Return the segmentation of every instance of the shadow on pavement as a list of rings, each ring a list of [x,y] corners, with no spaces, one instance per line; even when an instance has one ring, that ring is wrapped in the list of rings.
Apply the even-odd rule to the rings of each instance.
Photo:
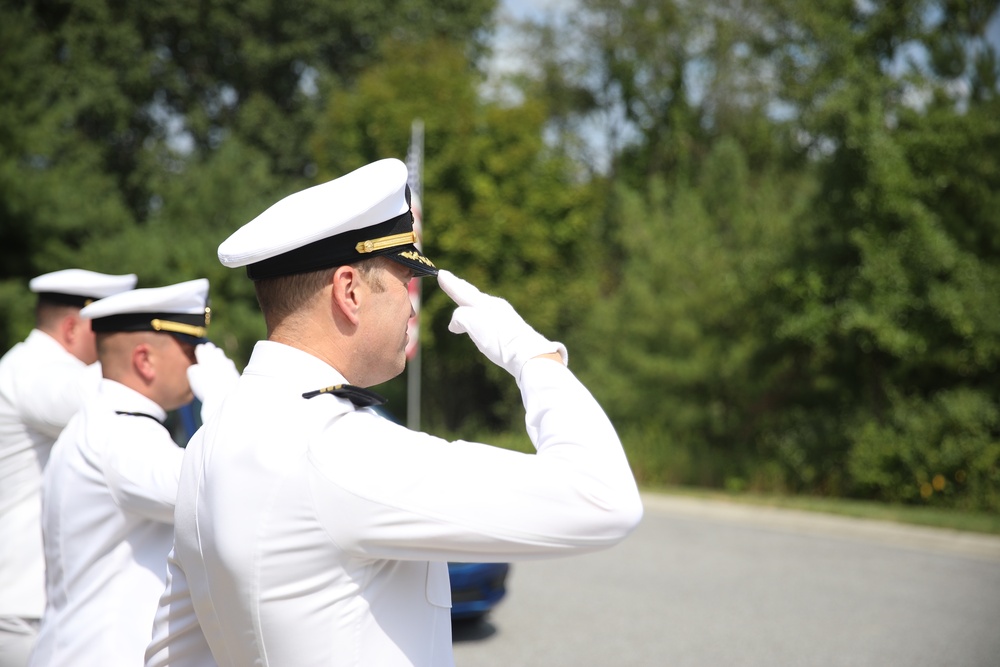
[[[496,627],[486,619],[473,619],[471,620],[453,620],[452,625],[452,629],[453,643],[462,642],[479,641],[493,636],[497,631]]]

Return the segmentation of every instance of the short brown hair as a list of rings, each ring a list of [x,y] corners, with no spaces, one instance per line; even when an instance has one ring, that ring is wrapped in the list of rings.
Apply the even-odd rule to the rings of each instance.
[[[286,318],[301,308],[331,281],[333,273],[340,267],[331,267],[312,272],[262,279],[254,282],[255,292],[269,332],[277,326]],[[380,256],[352,264],[359,272],[363,280],[377,293],[386,289],[381,274],[386,262],[391,261]]]
[[[81,309],[80,307],[54,303],[40,299],[36,304],[35,313],[35,325],[39,330],[50,332],[56,329],[63,318],[72,315],[78,315]]]

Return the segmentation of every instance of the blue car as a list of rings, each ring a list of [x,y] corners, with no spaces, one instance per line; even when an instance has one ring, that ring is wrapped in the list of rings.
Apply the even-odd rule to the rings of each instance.
[[[509,565],[505,563],[459,563],[449,562],[448,567],[451,585],[452,605],[451,615],[453,620],[472,620],[481,618],[495,606],[506,594],[506,581],[509,571]]]

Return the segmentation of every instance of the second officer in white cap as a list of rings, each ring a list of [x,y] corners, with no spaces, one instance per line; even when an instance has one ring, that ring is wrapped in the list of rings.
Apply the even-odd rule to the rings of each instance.
[[[54,446],[43,482],[43,525],[48,599],[31,665],[141,665],[156,604],[164,584],[167,556],[172,544],[173,518],[182,453],[163,424],[168,413],[197,397],[203,401],[202,418],[217,407],[238,376],[234,363],[205,338],[209,323],[208,280],[200,279],[163,287],[136,290],[95,302],[80,311],[92,323],[104,376],[97,395],[70,422]]]
[[[91,324],[80,317],[80,310],[89,303],[134,288],[137,278],[135,274],[113,275],[73,268],[40,275],[29,281],[29,290],[37,295],[34,329],[0,359],[0,667],[25,667],[36,635],[38,623],[45,606],[44,564],[40,519],[40,492],[42,473],[54,441],[76,411],[95,393],[101,376]]]

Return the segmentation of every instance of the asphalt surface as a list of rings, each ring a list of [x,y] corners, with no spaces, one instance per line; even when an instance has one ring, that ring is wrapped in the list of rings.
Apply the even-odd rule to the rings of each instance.
[[[1000,537],[981,535],[663,495],[646,495],[644,521],[632,536],[613,549],[584,556],[513,564],[506,598],[482,623],[454,625],[455,657],[458,667],[574,666],[768,667],[783,666],[915,666],[1000,667]]]

